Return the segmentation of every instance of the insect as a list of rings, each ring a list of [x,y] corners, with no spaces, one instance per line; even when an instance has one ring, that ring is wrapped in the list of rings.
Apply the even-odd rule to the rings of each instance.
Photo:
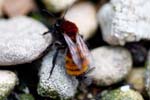
[[[85,74],[90,71],[94,68],[92,62],[91,55],[89,51],[87,46],[83,40],[82,36],[79,33],[78,27],[72,22],[68,20],[67,21],[64,17],[62,18],[57,19],[55,24],[51,25],[50,30],[46,32],[42,35],[48,34],[48,33],[52,34],[53,38],[53,44],[52,42],[51,46],[55,46],[57,49],[57,50],[53,58],[52,65],[53,65],[51,70],[50,73],[50,77],[52,73],[56,63],[56,59],[58,55],[59,51],[59,50],[64,49],[68,50],[67,51],[65,58],[65,65],[66,71],[69,75],[76,76],[80,76]],[[49,13],[48,11],[47,13]]]

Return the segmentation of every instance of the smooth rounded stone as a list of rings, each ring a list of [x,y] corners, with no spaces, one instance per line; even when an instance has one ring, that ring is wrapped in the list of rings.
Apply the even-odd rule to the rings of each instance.
[[[68,9],[67,14],[66,12],[65,18],[75,23],[79,29],[79,33],[84,36],[82,37],[87,40],[88,39],[93,35],[94,35],[94,33],[96,30],[98,25],[96,17],[96,10],[93,4],[89,2],[81,2],[83,3],[79,3],[73,6],[72,8]]]
[[[27,63],[32,61],[38,58],[41,54],[47,47],[51,42],[51,36],[50,34],[43,36],[42,34],[48,30],[44,25],[37,21],[28,17],[22,16],[18,17],[15,17],[11,19],[6,20],[4,19],[0,19],[0,57],[0,65],[14,65],[18,64]]]
[[[35,100],[33,96],[30,94],[20,94],[19,96],[19,100]]]
[[[98,17],[98,21],[102,30],[102,34],[103,40],[110,44],[116,45],[120,43],[119,42],[118,38],[113,35],[110,34],[110,30],[112,27],[112,23],[111,25],[112,19],[112,18],[114,15],[114,10],[112,8],[114,7],[109,3],[106,4],[101,7],[103,8],[100,8],[97,15]]]
[[[72,5],[75,1],[78,1],[76,0],[42,0],[42,1],[45,5],[47,9],[53,12],[59,12],[66,9]]]
[[[59,52],[54,69],[51,76],[50,75],[50,71],[52,67],[52,61],[53,57],[56,52],[56,48],[53,48],[49,53],[43,60],[41,68],[39,75],[40,79],[38,87],[38,94],[42,96],[53,98],[57,98],[66,99],[73,97],[75,95],[77,86],[78,86],[78,82],[76,78],[68,75],[66,72],[64,65],[65,67],[65,57],[64,59],[65,52],[62,50]]]
[[[99,100],[144,100],[141,94],[136,91],[135,91],[129,88],[131,87],[128,86],[123,86],[118,89],[113,90],[108,92],[108,93],[103,94],[102,99]]]
[[[93,60],[95,64],[95,69],[87,75],[93,79],[95,84],[102,86],[106,86],[111,85],[115,83],[120,81],[125,78],[130,71],[132,66],[132,61],[131,54],[126,49],[119,47],[114,47],[104,46],[92,50],[91,52],[93,57]]]
[[[145,81],[145,85],[147,92],[150,98],[150,50],[148,53],[146,64],[146,68]]]
[[[2,10],[3,6],[5,0],[0,0],[0,16],[4,15],[3,14],[3,8]]]
[[[145,82],[144,84],[145,78],[145,68],[133,68],[130,73],[129,73],[127,78],[126,79],[127,83],[131,84],[133,87],[133,88],[142,93],[144,91],[145,87]]]
[[[125,0],[127,1],[121,0],[111,0],[110,3],[108,3],[101,8],[98,13],[98,19],[102,29],[103,33],[102,32],[105,41],[106,41],[110,44],[116,45],[117,44],[123,45],[127,42],[134,41],[138,41],[142,39],[150,39],[150,30],[149,25],[150,27],[150,20],[149,22],[150,17],[150,13],[147,13],[147,9],[150,9],[150,1],[148,0]]]
[[[32,11],[35,7],[35,2],[34,4],[33,0],[5,0],[4,4],[3,5],[3,12],[10,17],[12,17],[20,15],[25,15]]]
[[[11,92],[14,88],[17,83],[18,83],[18,79],[15,73],[11,72],[12,71],[0,70],[0,100],[5,100],[5,99]]]

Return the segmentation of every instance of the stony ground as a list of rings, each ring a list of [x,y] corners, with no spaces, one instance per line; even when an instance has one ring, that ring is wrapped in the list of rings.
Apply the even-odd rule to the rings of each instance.
[[[150,92],[150,35],[149,31],[150,21],[150,14],[148,10],[150,6],[150,1],[146,0],[65,0],[0,0],[0,100],[73,100],[149,100]],[[65,58],[66,52],[64,49],[60,50],[57,58],[56,65],[51,76],[50,75],[50,71],[52,68],[53,63],[53,58],[56,52],[56,46],[48,48],[51,43],[55,40],[51,33],[49,34],[43,35],[44,32],[48,31],[51,25],[55,23],[56,19],[61,18],[62,15],[64,18],[73,22],[77,25],[78,29],[89,49],[92,56],[94,69],[89,73],[85,75],[88,78],[82,79],[68,75],[65,68]],[[41,10],[45,9],[50,12],[51,16]]]

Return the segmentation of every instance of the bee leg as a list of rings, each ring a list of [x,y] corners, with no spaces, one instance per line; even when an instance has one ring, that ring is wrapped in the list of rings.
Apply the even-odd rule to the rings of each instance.
[[[88,86],[92,84],[92,78],[91,78],[86,75],[88,74],[94,70],[96,68],[94,67],[92,68],[91,68],[86,72],[84,74],[82,77],[83,77],[83,83]]]
[[[94,67],[92,68],[91,68],[83,74],[77,77],[78,80],[81,81],[84,85],[88,86],[92,84],[92,78],[88,77],[87,74],[88,74],[94,70],[96,68]]]
[[[52,67],[50,71],[50,76],[49,74],[48,80],[51,76],[53,71],[57,60],[58,54],[60,49],[65,49],[65,48],[64,44],[63,46],[61,42],[57,41],[53,42],[55,43],[51,43],[53,44],[49,46],[52,47],[50,46],[58,47],[56,49],[56,53],[55,51],[52,62]]]
[[[94,66],[93,68],[90,68],[89,71],[88,69],[86,73],[85,71],[85,75],[90,73],[91,72],[96,68]]]
[[[84,75],[81,75],[76,78],[80,81],[80,82],[86,86],[88,86],[92,84],[92,79],[91,78]]]
[[[53,57],[52,63],[52,67],[50,71],[50,74],[48,78],[48,80],[51,76],[55,66],[57,57],[59,52],[59,49],[57,48],[55,53]]]
[[[42,51],[44,52],[38,57],[43,57],[48,54],[51,49],[53,45],[53,43],[49,44],[49,46],[44,50],[46,51]]]
[[[48,31],[46,32],[45,32],[41,35],[46,35],[46,34],[51,32],[52,31]]]
[[[83,40],[83,37],[84,39],[83,35],[79,34]]]

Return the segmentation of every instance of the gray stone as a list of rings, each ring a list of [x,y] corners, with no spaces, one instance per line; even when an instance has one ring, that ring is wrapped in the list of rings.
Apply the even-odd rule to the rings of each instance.
[[[145,68],[143,67],[141,68],[133,68],[130,73],[129,73],[127,78],[126,79],[127,83],[131,84],[134,88],[135,89],[141,93],[143,93],[145,89],[145,83],[144,85],[145,81],[144,83],[145,75]]]
[[[40,73],[39,72],[40,79],[38,87],[38,93],[43,96],[54,98],[61,97],[59,98],[67,99],[73,97],[75,95],[77,86],[78,86],[78,82],[75,77],[71,76],[68,75],[65,70],[65,57],[64,59],[65,55],[65,53],[62,49],[61,51],[58,55],[56,64],[51,76],[50,75],[50,71],[52,67],[52,60],[54,55],[56,51],[56,50],[54,47],[49,53],[43,60],[41,68]]]
[[[109,93],[105,93],[102,97],[103,98],[99,100],[144,100],[141,94],[134,90],[130,89],[130,87],[128,86],[123,86],[118,89],[113,90],[108,92]]]
[[[5,16],[6,15],[9,17],[13,17],[21,15],[26,15],[30,13],[31,12],[36,9],[36,6],[34,0],[4,0],[4,2],[2,6],[3,9],[2,10]]]
[[[0,16],[4,15],[3,14],[3,8],[2,10],[3,6],[5,0],[0,0]]]
[[[119,44],[123,45],[127,42],[134,41],[138,41],[142,39],[150,39],[150,27],[149,29],[150,23],[150,12],[149,14],[147,10],[150,9],[150,1],[148,0],[125,0],[127,1],[121,0],[111,0],[110,3],[107,4],[102,7],[103,8],[99,10],[98,17],[100,23],[102,27],[103,34],[104,40],[111,44]],[[108,37],[105,37],[106,36]]]
[[[88,76],[92,78],[93,79],[95,84],[102,86],[106,86],[111,85],[115,83],[120,81],[125,78],[131,69],[132,65],[132,61],[131,54],[126,49],[119,47],[115,47],[103,46],[105,47],[100,47],[93,50],[91,52],[93,56],[93,60],[95,64],[95,70],[91,71]]]
[[[114,14],[114,10],[112,5],[109,3],[108,3],[103,6],[102,7],[98,12],[98,20],[100,24],[100,26],[102,30],[102,34],[103,40],[110,44],[111,44],[115,45],[120,44],[119,41],[119,39],[113,35],[112,35],[110,31],[112,30],[110,30],[112,27],[112,23],[111,23],[113,19]]]
[[[19,100],[35,100],[32,94],[19,94]]]
[[[11,19],[5,20],[7,19],[0,19],[0,57],[0,65],[14,65],[18,64],[27,63],[32,61],[38,58],[41,54],[47,47],[50,44],[51,40],[51,35],[49,35],[43,36],[42,34],[48,30],[44,25],[37,21],[31,18],[23,16],[19,16],[21,17],[14,17]]]
[[[11,72],[12,71],[0,70],[0,100],[4,100],[11,92],[16,84],[18,83],[18,79],[15,73]]]
[[[149,96],[150,98],[150,51],[149,51],[146,63],[146,68],[145,81],[145,86]]]

